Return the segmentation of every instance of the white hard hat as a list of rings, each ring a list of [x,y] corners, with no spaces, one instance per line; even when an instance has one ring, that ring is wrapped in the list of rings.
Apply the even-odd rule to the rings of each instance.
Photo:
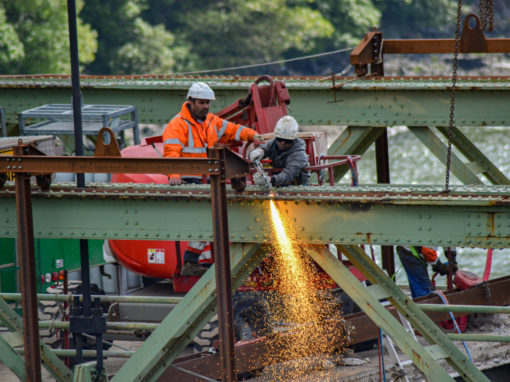
[[[293,117],[289,116],[285,116],[280,118],[276,124],[274,131],[274,137],[290,140],[296,140],[298,133],[298,129],[299,127],[297,121]]]
[[[194,82],[190,87],[186,98],[202,99],[211,100],[215,100],[215,96],[213,91],[206,83],[202,82]]]

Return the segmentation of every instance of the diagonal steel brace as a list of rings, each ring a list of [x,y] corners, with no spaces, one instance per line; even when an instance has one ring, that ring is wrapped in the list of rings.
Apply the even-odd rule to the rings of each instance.
[[[452,381],[453,379],[437,361],[431,350],[439,348],[445,356],[447,362],[467,381],[489,381],[448,338],[420,308],[396,286],[386,274],[357,246],[339,246],[339,248],[358,269],[381,291],[385,292],[388,299],[411,323],[424,337],[434,347],[429,349],[420,345],[382,305],[348,270],[345,266],[326,249],[319,250],[312,248],[309,252],[311,256],[333,279],[365,312],[375,323],[391,337],[394,341],[410,358],[417,367],[432,381]]]
[[[41,354],[41,360],[44,366],[58,382],[70,382],[72,379],[72,373],[66,366],[52,351],[49,346],[41,342],[40,344]],[[0,321],[12,332],[16,332],[23,336],[23,323],[21,317],[8,305],[4,299],[0,298]],[[15,369],[6,363],[20,378]],[[0,351],[0,359],[3,359],[4,353]],[[11,366],[15,366],[17,362],[16,363]]]

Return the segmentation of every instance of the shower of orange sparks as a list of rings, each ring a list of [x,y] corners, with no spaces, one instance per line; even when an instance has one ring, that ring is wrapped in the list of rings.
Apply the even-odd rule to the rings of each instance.
[[[325,341],[316,341],[310,343],[309,330],[314,331],[318,337],[323,336],[331,336],[332,334],[324,330],[323,321],[334,317],[339,318],[340,310],[332,304],[327,304],[321,299],[315,286],[316,273],[310,257],[305,254],[294,231],[292,222],[282,218],[274,201],[270,200],[269,206],[272,226],[272,243],[274,250],[273,256],[276,266],[276,270],[274,275],[282,301],[276,309],[276,316],[283,320],[288,322],[291,326],[304,324],[307,329],[303,330],[296,328],[303,336],[297,336],[297,340],[284,350],[288,355],[288,359],[299,358],[309,354],[321,354],[330,353],[333,349],[324,348]]]
[[[279,287],[281,292],[290,299],[287,305],[286,314],[292,321],[301,322],[313,322],[317,320],[317,297],[313,285],[312,273],[308,272],[306,261],[301,255],[291,240],[291,236],[295,236],[291,224],[285,224],[280,215],[273,200],[271,200],[270,204],[276,254],[275,259],[278,265]]]

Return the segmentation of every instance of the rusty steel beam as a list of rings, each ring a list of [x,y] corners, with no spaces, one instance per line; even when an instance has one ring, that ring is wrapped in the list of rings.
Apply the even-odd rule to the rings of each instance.
[[[383,59],[383,54],[453,54],[455,49],[455,39],[383,39],[382,32],[375,30],[365,34],[362,40],[351,53],[349,62],[353,65],[358,76],[364,76],[368,74],[368,65],[371,65],[371,76],[384,76]],[[465,19],[459,46],[459,53],[510,53],[510,39],[505,38],[487,39],[482,29],[479,17],[474,14],[468,14]],[[469,26],[474,21],[474,27]]]
[[[289,359],[282,352],[285,343],[294,343],[296,336],[295,332],[290,331],[271,338],[262,338],[244,345],[236,346],[235,351],[237,373],[245,372]],[[510,304],[510,295],[506,292],[510,287],[510,276],[489,281],[485,283],[467,290],[453,290],[444,293],[450,304],[490,305],[499,306]],[[178,366],[180,370],[170,366],[160,378],[159,382],[178,380],[184,382],[197,381],[196,377],[185,371],[189,371],[215,380],[220,377],[219,362],[218,354],[210,355],[201,353],[180,358],[175,361],[173,365]],[[354,327],[354,331],[350,335],[352,345],[377,338],[379,329],[365,313],[361,312],[348,315],[344,317],[348,326]],[[323,336],[319,338],[316,334],[310,333],[308,344],[314,341],[327,341],[330,348],[338,347],[339,343],[342,339],[338,334],[331,336]],[[443,303],[437,294],[418,298],[414,302],[434,304]],[[451,318],[447,312],[425,312],[436,323]],[[337,322],[330,322],[325,326],[327,333],[337,333],[343,326]],[[393,307],[388,307],[389,311],[398,319],[398,314]],[[464,313],[453,313],[456,318]]]
[[[197,174],[208,175],[216,175],[220,173],[220,166],[217,160],[209,158],[125,158],[101,156],[89,157],[80,157],[31,155],[34,149],[29,146],[23,145],[23,155],[0,156],[0,173],[30,173],[34,175],[60,172],[83,173],[126,173],[159,174],[178,173],[182,175],[193,175]],[[242,180],[249,172],[249,164],[240,157],[224,147],[211,149],[212,156],[215,151],[225,151],[225,161],[222,169],[227,179],[237,179],[232,184],[237,191],[243,191],[245,184]]]
[[[218,164],[207,158],[186,159],[182,158],[135,158],[87,157],[74,157],[58,156],[54,157],[34,156],[15,156],[4,156],[0,157],[0,172],[29,173],[45,173],[62,172],[85,173],[133,173],[156,174],[179,173],[183,175],[206,174],[219,174]]]
[[[385,39],[383,46],[383,54],[453,54],[454,51],[455,39]],[[510,39],[506,38],[495,38],[493,39],[486,39],[486,50],[482,51],[485,53],[510,53]],[[462,49],[462,44],[460,48],[460,53],[468,53],[481,52],[479,51],[474,51],[468,48]]]
[[[39,346],[39,336],[35,263],[34,237],[32,211],[30,177],[23,173],[19,173],[15,178],[16,195],[17,219],[18,234],[17,243],[18,254],[20,263],[20,270],[23,316],[24,328],[23,326],[24,348],[27,349],[25,356],[25,371],[27,381],[37,382],[41,381],[41,360]],[[14,149],[17,155],[21,155],[24,147],[17,145]]]
[[[350,55],[350,63],[353,65],[361,65],[369,63],[374,63],[378,60],[379,56],[375,50],[373,49],[376,45],[378,40],[382,39],[382,32],[378,31],[373,31],[365,34],[362,40],[353,50]],[[385,48],[383,47],[383,53]]]
[[[228,222],[226,195],[225,173],[223,169],[226,167],[225,151],[217,151],[212,153],[216,162],[222,170],[219,175],[214,175],[210,177],[211,187],[211,205],[213,221],[213,247],[215,255],[215,269],[217,296],[219,336],[220,338],[220,354],[221,376],[222,381],[232,382],[236,380],[235,366],[233,312],[229,245]]]

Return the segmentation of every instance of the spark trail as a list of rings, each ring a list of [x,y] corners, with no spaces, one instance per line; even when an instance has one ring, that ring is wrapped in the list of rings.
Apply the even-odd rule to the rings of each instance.
[[[281,215],[274,201],[270,199],[269,208],[269,213],[271,217],[272,239],[275,284],[278,292],[278,302],[272,303],[276,320],[297,334],[291,344],[287,342],[281,350],[288,360],[301,359],[298,369],[282,371],[274,368],[273,378],[279,379],[284,372],[286,378],[295,377],[316,368],[305,360],[312,355],[321,355],[342,352],[346,344],[345,330],[330,331],[332,327],[324,324],[332,319],[340,320],[340,305],[335,302],[330,290],[317,290],[320,282],[316,265],[307,254],[303,245],[298,238],[293,227],[293,222]],[[333,349],[325,345],[330,342],[323,339],[342,337],[339,348]]]

